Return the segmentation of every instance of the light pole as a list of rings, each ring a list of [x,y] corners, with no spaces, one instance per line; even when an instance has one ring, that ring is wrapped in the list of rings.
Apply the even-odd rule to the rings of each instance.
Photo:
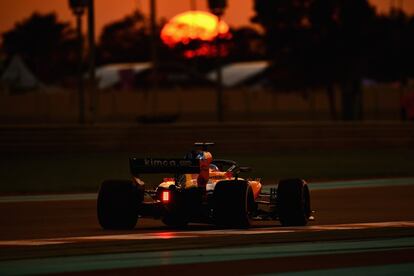
[[[84,87],[82,70],[83,66],[83,48],[82,25],[82,16],[88,4],[88,0],[69,0],[69,5],[73,12],[76,17],[77,26],[78,46],[78,77],[77,75],[78,81],[78,86],[79,108],[79,124],[85,124],[85,110]]]
[[[92,113],[92,122],[96,121],[98,114],[99,96],[97,88],[96,90],[95,61],[95,31],[94,0],[88,0],[88,38],[89,54],[88,58],[89,64],[89,85],[88,85],[90,96],[90,109]]]
[[[196,0],[190,0],[190,8],[193,12],[194,11],[197,9]]]
[[[156,17],[157,19],[156,10],[156,0],[150,0],[150,18],[151,40],[151,49],[152,71],[151,77],[152,81],[152,92],[153,98],[151,110],[154,117],[155,117],[156,113],[157,102],[158,84],[158,49],[157,32]]]
[[[217,120],[220,122],[224,121],[223,110],[223,92],[222,77],[221,56],[220,33],[220,29],[221,17],[224,13],[224,11],[227,6],[227,0],[208,0],[208,5],[211,12],[218,17],[217,26],[216,49],[216,56],[217,54],[216,63],[216,83],[217,105]]]

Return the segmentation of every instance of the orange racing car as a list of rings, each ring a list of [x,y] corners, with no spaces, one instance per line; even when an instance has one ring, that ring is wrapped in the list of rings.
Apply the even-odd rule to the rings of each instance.
[[[97,204],[98,220],[103,229],[131,229],[135,227],[139,217],[160,218],[166,225],[174,227],[182,227],[191,222],[215,224],[222,227],[241,228],[249,227],[253,220],[279,220],[283,226],[299,226],[306,225],[308,221],[313,219],[310,204],[310,195],[307,183],[301,179],[290,179],[279,181],[277,188],[271,188],[269,193],[263,193],[261,179],[247,179],[239,177],[240,173],[248,172],[251,168],[239,166],[235,161],[218,159],[214,159],[208,148],[214,143],[194,143],[199,148],[190,152],[182,159],[150,158],[130,158],[131,181],[119,180],[108,180],[103,182],[99,190]],[[141,178],[143,174],[168,174],[173,176],[164,178],[153,191],[146,189],[146,185]]]

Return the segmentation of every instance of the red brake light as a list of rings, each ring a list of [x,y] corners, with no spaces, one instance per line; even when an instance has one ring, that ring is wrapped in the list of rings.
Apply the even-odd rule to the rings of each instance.
[[[233,178],[233,173],[231,172],[226,172],[225,175],[226,178]]]
[[[162,196],[161,198],[164,203],[168,203],[170,199],[170,192],[168,191],[164,191],[162,192]]]

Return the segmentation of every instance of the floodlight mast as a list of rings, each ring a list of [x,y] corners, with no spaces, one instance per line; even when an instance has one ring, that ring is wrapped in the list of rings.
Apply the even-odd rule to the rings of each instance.
[[[227,6],[227,0],[208,0],[208,5],[211,12],[217,16],[222,16],[224,13],[224,11]]]
[[[217,119],[220,123],[224,121],[223,110],[224,112],[223,101],[223,89],[222,76],[221,55],[220,34],[220,30],[221,18],[224,13],[224,11],[227,6],[227,0],[208,0],[208,5],[211,12],[218,17],[217,26],[216,49],[216,83],[217,105]]]
[[[85,13],[84,12],[88,5],[88,0],[69,0],[69,6],[72,10],[75,16],[81,16]]]
[[[156,18],[157,20],[156,7],[156,0],[150,0],[150,19],[151,41],[151,52],[152,70],[151,74],[152,86],[152,94],[153,98],[151,110],[152,116],[156,116],[156,111],[158,87],[158,52],[157,29],[157,25]]]
[[[92,113],[92,117],[91,119],[93,123],[96,122],[98,115],[99,96],[99,92],[96,87],[96,69],[95,58],[96,54],[95,39],[95,19],[94,4],[94,0],[87,0],[88,4],[88,36],[89,54],[88,58],[89,66],[88,70],[89,76],[89,84],[88,86],[90,94],[90,110]]]
[[[84,100],[85,95],[82,70],[83,68],[83,48],[82,25],[82,17],[84,12],[88,5],[88,0],[69,0],[69,6],[76,17],[77,32],[78,42],[78,70],[77,74],[78,82],[78,86],[79,108],[79,123],[84,125],[85,121],[85,98]]]

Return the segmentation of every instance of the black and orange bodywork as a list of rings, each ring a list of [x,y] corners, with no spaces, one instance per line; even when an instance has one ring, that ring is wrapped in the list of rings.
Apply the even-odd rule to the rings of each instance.
[[[227,227],[248,227],[253,220],[263,219],[270,220],[278,220],[284,226],[301,226],[306,225],[308,221],[313,220],[312,212],[310,208],[310,192],[305,180],[297,178],[280,180],[276,188],[270,188],[270,192],[266,193],[262,192],[262,184],[260,179],[240,178],[241,173],[249,172],[250,168],[240,166],[233,160],[214,159],[208,148],[213,143],[195,143],[198,149],[187,153],[183,159],[159,158],[130,158],[130,169],[132,176],[132,181],[126,180],[107,180],[102,183],[99,190],[97,201],[97,214],[100,225],[105,229],[132,229],[136,224],[139,217],[160,218],[166,225],[182,227],[191,222],[202,223],[209,223]],[[146,185],[142,179],[144,174],[162,174],[162,180],[156,182],[156,189],[146,189]]]
[[[191,152],[182,159],[150,158],[139,159],[135,158],[130,158],[130,168],[132,175],[133,181],[136,185],[141,186],[147,196],[140,208],[140,216],[144,217],[163,218],[172,214],[177,215],[182,215],[186,218],[187,222],[195,222],[214,223],[212,211],[214,212],[212,204],[214,196],[214,191],[217,184],[224,185],[234,185],[234,183],[244,182],[250,187],[256,207],[263,203],[263,198],[267,199],[266,205],[272,205],[271,199],[273,195],[262,193],[262,184],[260,179],[246,179],[238,177],[240,173],[249,171],[249,168],[239,166],[235,161],[219,159],[215,160],[207,148],[212,143],[195,143],[201,149]],[[143,181],[140,176],[150,173],[156,173],[171,174],[172,176],[163,179],[154,190],[145,190]],[[255,213],[264,213],[256,208]],[[219,169],[212,170],[212,166]],[[272,209],[267,206],[267,210]],[[275,214],[269,214],[271,217]]]

